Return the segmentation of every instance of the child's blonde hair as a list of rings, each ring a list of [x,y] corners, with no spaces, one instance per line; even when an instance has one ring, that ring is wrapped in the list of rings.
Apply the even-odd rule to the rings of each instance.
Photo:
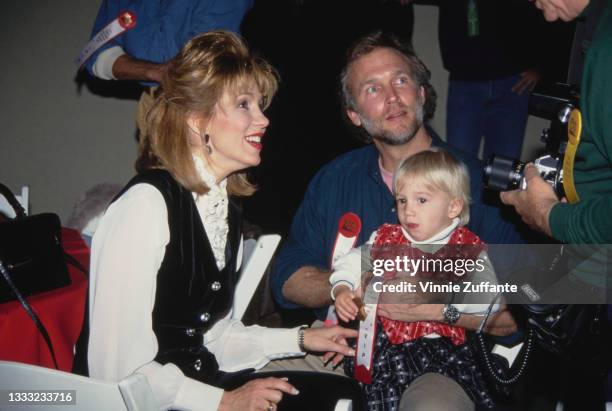
[[[458,198],[463,201],[463,205],[462,210],[459,215],[460,225],[466,225],[469,221],[470,185],[469,173],[466,166],[447,151],[442,149],[432,149],[420,152],[401,161],[394,174],[393,179],[393,190],[395,194],[406,184],[409,177],[413,177],[422,178],[430,188],[442,191],[454,198]]]

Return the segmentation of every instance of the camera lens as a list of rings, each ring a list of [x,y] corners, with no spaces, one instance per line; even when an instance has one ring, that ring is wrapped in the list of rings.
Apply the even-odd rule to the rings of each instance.
[[[519,161],[521,160],[511,159],[506,157],[492,155],[487,162],[484,171],[483,179],[484,183],[487,188],[502,191],[512,190],[520,187],[521,181],[524,175],[524,170],[526,163]]]

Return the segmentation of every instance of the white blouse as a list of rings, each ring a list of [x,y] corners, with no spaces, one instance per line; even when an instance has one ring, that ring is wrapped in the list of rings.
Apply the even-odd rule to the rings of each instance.
[[[223,390],[186,377],[173,363],[162,365],[154,361],[159,346],[152,328],[152,315],[156,290],[156,277],[169,241],[167,210],[162,194],[150,184],[136,184],[109,206],[93,238],[90,277],[90,336],[88,354],[90,377],[117,382],[135,372],[143,373],[148,379],[160,409],[195,410],[217,410]],[[273,359],[301,356],[297,341],[297,329],[271,329],[258,326],[245,327],[240,321],[231,318],[231,311],[227,317],[217,322],[204,336],[204,346],[215,355],[221,370],[230,372],[251,368],[261,368]],[[215,250],[224,250],[227,233],[227,194],[222,212],[209,213],[210,209],[221,197],[214,197],[226,186],[211,186],[211,195],[199,196],[195,199],[198,211]],[[220,240],[222,231],[226,233],[222,245]],[[216,258],[218,264],[224,259]]]

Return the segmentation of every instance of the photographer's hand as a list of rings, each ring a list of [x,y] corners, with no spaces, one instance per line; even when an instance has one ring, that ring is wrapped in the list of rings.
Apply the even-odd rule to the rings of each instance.
[[[525,223],[544,232],[544,233],[552,237],[549,221],[550,212],[553,206],[559,202],[559,201],[552,187],[540,177],[536,167],[530,163],[525,167],[525,178],[527,182],[527,190],[515,190],[501,193],[500,198],[503,203],[514,206],[517,212],[521,217]]]

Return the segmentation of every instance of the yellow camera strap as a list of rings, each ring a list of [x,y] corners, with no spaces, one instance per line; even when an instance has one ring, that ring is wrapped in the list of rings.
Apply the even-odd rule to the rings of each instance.
[[[580,141],[582,130],[582,124],[581,113],[579,109],[573,109],[568,123],[568,142],[563,161],[563,185],[566,197],[569,203],[576,203],[579,201],[579,197],[575,187],[573,171],[576,153]]]

